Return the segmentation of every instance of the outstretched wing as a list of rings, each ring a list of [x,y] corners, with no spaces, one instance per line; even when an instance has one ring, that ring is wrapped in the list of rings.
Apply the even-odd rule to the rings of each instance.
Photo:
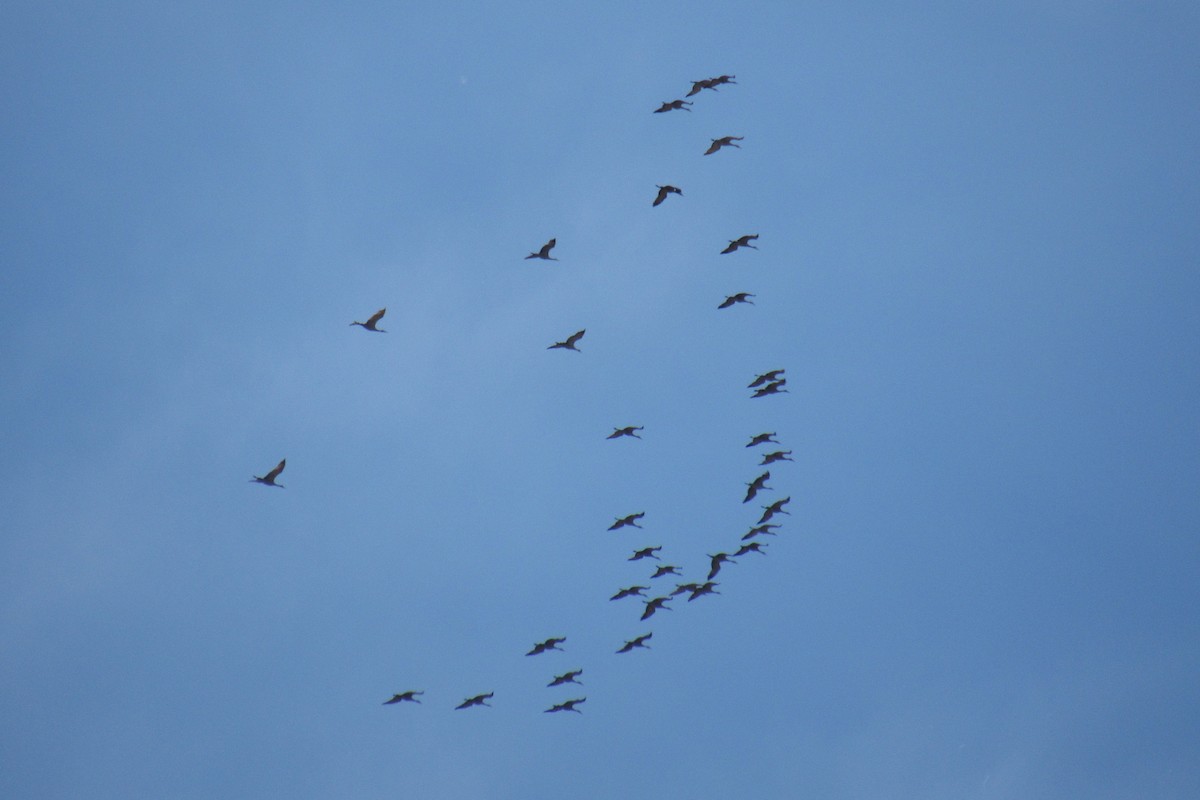
[[[731,253],[738,249],[739,245],[737,241],[730,241],[729,245],[721,251],[721,254],[726,254]]]
[[[714,153],[722,147],[718,140],[714,140],[710,147],[705,151],[704,155],[708,155]]]
[[[568,347],[572,347],[584,336],[586,329],[579,331],[567,338],[565,343]]]
[[[264,481],[269,483],[274,481],[285,468],[286,464],[286,459],[282,459],[277,466],[264,476]]]
[[[666,187],[660,187],[656,197],[651,206],[656,206],[662,203],[668,195],[669,191]]]
[[[385,315],[386,311],[386,307],[376,312],[374,315],[370,317],[366,324],[367,327],[372,327]]]
[[[539,258],[549,258],[549,254],[556,244],[556,238],[552,238],[541,248],[538,254]]]

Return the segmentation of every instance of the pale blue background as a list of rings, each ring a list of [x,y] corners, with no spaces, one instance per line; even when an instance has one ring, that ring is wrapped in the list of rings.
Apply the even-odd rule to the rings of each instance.
[[[411,3],[11,3],[0,9],[0,337],[0,796],[16,798],[1190,798],[1200,796],[1200,549],[1198,11],[1194,3]],[[694,579],[758,517],[740,498],[759,468],[746,439],[774,429],[798,461],[772,467],[774,494],[793,497],[780,537],[720,574],[722,594],[637,622],[638,603],[606,598],[649,572],[623,559],[634,546],[657,544]],[[650,113],[701,78],[725,73],[739,84],[694,97],[694,112]],[[791,394],[751,401],[744,386],[756,372],[786,366]],[[583,667],[583,692],[545,689],[552,674]],[[645,532],[605,532],[613,517],[646,510]],[[248,484],[286,456],[285,491]],[[385,305],[386,337],[347,327]],[[718,256],[726,240],[757,232],[761,250]],[[745,135],[744,148],[701,157],[711,137]],[[566,652],[525,658],[533,642],[564,634]],[[644,424],[644,441],[604,441],[613,425]],[[654,650],[612,656],[623,641],[648,629]],[[451,710],[466,696],[493,689],[494,709]],[[540,713],[552,703],[584,694],[583,715]],[[581,354],[543,348],[584,326]],[[424,705],[379,705],[408,688],[426,690]],[[558,263],[522,259],[556,235]],[[735,291],[755,292],[758,305],[715,311]],[[655,183],[684,189],[652,210]]]

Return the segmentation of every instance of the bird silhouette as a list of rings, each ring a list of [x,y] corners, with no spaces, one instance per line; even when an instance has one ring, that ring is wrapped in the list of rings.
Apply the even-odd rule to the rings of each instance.
[[[704,79],[699,81],[694,81],[692,88],[687,94],[688,97],[695,95],[704,89],[713,89],[715,92],[715,85],[712,79]]]
[[[779,380],[756,389],[751,398],[756,398],[781,393],[788,393],[788,390],[782,387],[786,384],[787,380]]]
[[[531,656],[540,654],[549,650],[563,650],[557,645],[566,641],[565,637],[552,637],[542,642],[535,644],[533,648],[525,655]]]
[[[264,476],[252,476],[251,482],[256,482],[264,485],[273,486],[280,488],[286,488],[281,484],[275,483],[276,479],[284,469],[286,465],[286,459],[283,459],[270,471]]]
[[[485,701],[495,696],[493,691],[488,693],[474,696],[468,698],[458,705],[455,710],[464,709],[473,706],[483,706],[492,707]]]
[[[694,589],[687,601],[690,602],[706,594],[722,594],[716,591],[714,587],[720,584],[709,581]]]
[[[661,186],[657,186],[658,192],[655,199],[652,203],[652,206],[657,206],[663,202],[669,194],[673,193],[682,196],[682,191],[676,187],[669,185],[665,185]]]
[[[411,690],[398,694],[394,694],[392,698],[383,702],[383,704],[394,704],[406,701],[420,703],[420,701],[416,699],[416,695],[421,695],[425,692],[419,691],[414,691]]]
[[[768,471],[760,475],[752,482],[747,484],[748,490],[743,503],[748,502],[754,498],[760,490],[771,489],[765,485],[770,476],[770,472]]]
[[[637,637],[626,642],[617,652],[618,654],[627,653],[638,647],[648,649],[652,649],[645,642],[651,638],[653,634],[649,633]]]
[[[773,438],[776,434],[774,431],[769,433],[763,433],[753,436],[750,442],[745,447],[753,447],[765,443],[773,443],[780,444],[777,440]]]
[[[680,575],[679,567],[672,565],[662,565],[657,567],[655,573],[650,577],[653,579],[666,575]]]
[[[751,304],[755,304],[747,298],[756,296],[755,295],[743,292],[742,292],[729,296],[718,306],[718,309],[723,309],[731,307],[736,304],[740,303]]]
[[[664,101],[660,107],[653,112],[656,113],[664,113],[673,110],[677,110],[692,111],[687,107],[694,103],[681,99],[671,101]]]
[[[641,617],[642,622],[652,616],[657,610],[665,608],[670,611],[665,605],[671,598],[664,596],[654,598],[648,601],[644,601],[645,608]]]
[[[709,79],[713,89],[714,88],[719,85],[732,84],[736,85],[736,81],[732,80],[737,76],[729,75],[721,75],[720,77]]]
[[[765,466],[780,461],[785,461],[794,462],[794,459],[787,457],[793,452],[789,450],[787,451],[777,451],[764,454],[763,459],[760,463],[761,466]]]
[[[572,711],[578,713],[583,713],[574,707],[585,701],[586,697],[583,698],[571,699],[555,705],[550,708],[545,710],[545,713],[550,713],[562,711]]]
[[[785,514],[790,515],[790,512],[782,510],[783,506],[790,502],[790,496],[775,502],[768,506],[764,506],[764,512],[757,524],[760,525],[767,522],[776,514]]]
[[[707,576],[707,580],[711,581],[720,571],[722,564],[727,563],[735,563],[729,555],[729,554],[721,552],[714,555],[708,554],[711,561],[710,571]]]
[[[751,539],[760,534],[776,536],[777,534],[770,529],[781,527],[779,524],[762,524],[750,529],[749,532],[741,537],[743,541]]]
[[[355,321],[349,324],[352,326],[360,326],[369,331],[376,332],[386,332],[385,330],[377,328],[377,324],[381,318],[386,314],[386,307],[378,311],[368,319],[366,323]]]
[[[626,560],[632,561],[639,560],[646,558],[650,558],[660,560],[654,552],[661,550],[663,546],[657,546],[653,547],[648,547],[635,551],[633,555]]]
[[[745,137],[727,136],[711,140],[712,143],[709,148],[705,151],[704,155],[713,154],[723,147],[729,146],[737,148],[741,146],[733,142],[740,141]]]
[[[579,340],[585,335],[586,328],[571,335],[564,341],[554,343],[546,349],[566,349],[580,352],[576,345]]]
[[[757,376],[747,387],[752,389],[767,383],[776,381],[786,370],[784,369],[775,369]],[[764,439],[761,441],[775,441],[771,439]],[[769,435],[774,435],[774,433]]]
[[[541,247],[539,251],[531,253],[524,258],[527,259],[559,260],[549,255],[551,250],[556,246],[556,238],[551,238],[548,242]]]
[[[629,515],[621,518],[617,518],[613,525],[608,528],[609,531],[614,531],[626,526],[638,528],[643,528],[635,522],[646,515],[643,511],[638,513]]]
[[[759,234],[744,235],[734,240],[730,240],[727,247],[721,251],[721,254],[727,254],[735,251],[742,247],[746,247],[752,249],[758,249],[755,245],[749,243],[759,238]]]
[[[567,672],[562,675],[555,676],[551,683],[547,684],[547,687],[554,687],[568,683],[583,685],[577,678],[584,671],[580,669]]]
[[[617,600],[636,595],[641,596],[649,587],[637,585],[621,589],[609,600]]]
[[[673,597],[682,594],[693,592],[700,588],[701,584],[695,583],[676,584],[675,589],[669,594]]]
[[[765,555],[763,548],[769,545],[754,541],[742,545],[732,556],[736,557],[744,555],[750,552],[756,552]]]
[[[635,431],[643,430],[643,426],[628,426],[623,428],[614,428],[614,432],[606,437],[608,439],[616,439],[624,436],[642,439]]]

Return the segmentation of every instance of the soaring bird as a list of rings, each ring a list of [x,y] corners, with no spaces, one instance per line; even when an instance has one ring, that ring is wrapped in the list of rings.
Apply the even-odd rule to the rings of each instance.
[[[765,454],[760,464],[762,466],[768,465],[780,461],[785,461],[794,462],[794,460],[788,456],[793,452],[789,450],[787,451],[777,451]]]
[[[349,324],[352,326],[360,326],[367,330],[374,332],[387,332],[376,327],[378,322],[386,314],[386,307],[378,311],[368,319],[366,323],[355,321]]]
[[[547,684],[547,687],[554,687],[568,683],[572,683],[582,685],[581,681],[576,679],[584,671],[581,669],[567,672],[562,675],[555,676],[551,683]]]
[[[550,251],[556,246],[556,238],[551,238],[548,242],[541,247],[539,251],[531,253],[525,257],[526,260],[536,258],[546,260],[559,260],[549,255]]]
[[[564,341],[555,343],[546,349],[566,349],[580,352],[576,346],[577,342],[585,335],[586,328],[571,335]]]
[[[660,560],[654,552],[661,550],[663,546],[656,546],[652,547],[648,547],[635,551],[631,557],[626,560],[632,561],[639,560],[646,558],[651,558],[656,560]]]
[[[743,541],[751,539],[760,534],[776,536],[777,534],[771,529],[781,527],[779,524],[762,524],[750,529],[749,532],[741,537]]]
[[[653,112],[656,113],[662,113],[674,110],[679,110],[692,111],[688,107],[694,103],[681,99],[671,101],[664,101],[660,107]]]
[[[732,555],[735,557],[741,556],[751,552],[756,552],[765,555],[763,548],[768,545],[756,541],[744,544]]]
[[[766,486],[766,482],[770,477],[770,472],[766,471],[755,479],[753,482],[747,484],[748,490],[743,503],[748,502],[754,498],[760,490],[769,489],[771,488]]]
[[[790,502],[790,496],[777,501],[769,506],[764,506],[764,512],[757,524],[760,525],[767,522],[776,514],[782,513],[790,515],[790,512],[782,510],[783,506]]]
[[[709,148],[705,151],[704,155],[708,155],[716,152],[723,147],[730,146],[739,148],[741,147],[733,142],[743,140],[745,137],[727,136],[717,139],[713,139]]]
[[[690,602],[703,595],[708,594],[722,594],[716,591],[714,587],[719,584],[709,581],[697,587],[692,593],[688,600]]]
[[[630,652],[635,648],[642,647],[640,648],[651,649],[645,642],[652,637],[653,633],[649,633],[637,637],[626,642],[617,652],[618,654]]]
[[[751,397],[756,398],[779,393],[788,393],[788,389],[782,388],[786,383],[786,379],[782,379],[768,384],[757,389]]]
[[[622,428],[614,428],[614,432],[606,437],[608,439],[615,439],[625,436],[642,439],[636,432],[643,429],[643,426],[627,426]]]
[[[736,85],[736,81],[732,80],[737,76],[731,75],[722,75],[718,77],[710,79],[709,80],[712,85],[710,88],[714,88],[719,85],[732,84]]]
[[[683,584],[677,584],[675,589],[669,594],[673,597],[681,594],[693,592],[700,588],[701,585],[697,583],[687,583]]]
[[[758,249],[755,245],[749,243],[759,238],[759,234],[744,235],[734,240],[729,240],[728,246],[720,252],[726,254],[731,253],[742,247],[746,247],[752,249]]]
[[[643,527],[638,525],[636,521],[646,515],[643,511],[638,513],[629,515],[621,518],[617,518],[613,525],[608,528],[609,531],[617,530],[623,527],[628,526],[639,528]]]
[[[643,594],[649,587],[637,585],[621,589],[609,600],[617,600],[636,595],[643,596]]]
[[[682,192],[679,188],[669,185],[665,185],[661,186],[657,186],[658,192],[651,206],[657,206],[663,202],[669,194],[673,193],[682,196]]]
[[[251,482],[255,482],[270,486],[274,486],[280,488],[286,488],[281,484],[276,483],[275,480],[284,469],[286,465],[286,459],[283,459],[269,472],[264,476],[252,476]]]
[[[735,563],[727,553],[721,552],[716,554],[709,554],[711,561],[710,573],[708,573],[707,580],[711,581],[718,573],[723,563]]]
[[[666,575],[682,575],[679,571],[679,567],[672,565],[662,565],[657,567],[655,573],[650,577],[653,579]]]
[[[665,604],[670,600],[670,597],[663,596],[654,598],[648,601],[643,601],[646,607],[641,617],[642,622],[654,614],[657,610],[665,608],[671,610],[670,608],[666,608]]]
[[[468,698],[461,704],[457,706],[455,710],[459,710],[473,706],[483,706],[492,707],[486,701],[494,696],[494,692],[489,692],[489,693],[478,695]]]
[[[767,433],[763,433],[753,436],[750,442],[746,446],[747,448],[756,446],[765,443],[773,443],[780,444],[777,440],[773,438],[776,434],[775,432],[771,432]]]
[[[574,707],[585,701],[586,697],[583,698],[571,699],[561,703],[557,704],[550,708],[545,710],[545,713],[549,713],[563,711],[572,711],[578,713],[583,713]]]
[[[715,85],[712,79],[704,79],[699,81],[694,81],[691,89],[686,96],[692,96],[698,93],[704,89],[711,89],[715,90]]]
[[[776,369],[756,376],[752,383],[747,386],[747,388],[755,388],[767,383],[776,381],[786,370],[784,369]],[[775,441],[771,439],[764,439],[761,441]],[[775,435],[773,433],[769,435]]]
[[[537,655],[550,650],[563,650],[556,645],[566,641],[565,637],[560,637],[556,638],[552,637],[542,642],[535,644],[533,648],[526,655],[528,656]]]
[[[749,298],[756,296],[745,292],[740,292],[738,293],[727,297],[718,307],[718,309],[723,309],[728,308],[738,303],[754,304]]]
[[[416,699],[416,695],[421,695],[425,692],[409,690],[405,692],[393,695],[391,699],[384,701],[384,704],[394,704],[406,701],[420,703],[420,701]]]

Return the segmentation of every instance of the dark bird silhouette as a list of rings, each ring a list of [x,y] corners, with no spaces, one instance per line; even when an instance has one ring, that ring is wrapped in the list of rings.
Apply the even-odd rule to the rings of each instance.
[[[754,392],[751,398],[756,398],[779,393],[788,393],[788,389],[782,388],[786,383],[786,380],[779,380],[761,387]]]
[[[779,524],[764,524],[751,528],[748,533],[741,537],[742,542],[743,541],[751,539],[760,534],[776,536],[777,534],[770,529],[781,527]]]
[[[286,465],[286,459],[282,459],[275,467],[264,476],[252,476],[251,482],[255,482],[270,486],[274,486],[280,488],[286,488],[281,484],[275,483],[276,479],[284,469]]]
[[[555,676],[551,683],[547,684],[547,687],[554,687],[568,683],[583,685],[577,678],[584,671],[580,669],[567,672],[562,675]]]
[[[629,515],[621,518],[617,518],[613,525],[608,528],[609,531],[614,531],[626,526],[638,528],[643,528],[635,522],[646,515],[643,511],[638,513]]]
[[[647,649],[652,649],[645,642],[652,637],[653,633],[649,633],[637,637],[626,642],[617,652],[618,654],[630,652],[632,650],[639,647]]]
[[[654,598],[648,601],[643,601],[646,607],[643,612],[641,618],[642,622],[652,616],[658,609],[672,610],[664,605],[671,599],[668,596]]]
[[[704,89],[713,89],[715,92],[715,84],[713,83],[713,79],[704,79],[699,81],[694,81],[692,88],[687,94],[686,96],[692,96],[700,92]]]
[[[399,694],[394,694],[392,698],[383,702],[383,704],[394,704],[406,701],[420,703],[420,701],[416,699],[416,695],[421,695],[425,692],[419,691],[414,691],[410,690]]]
[[[757,376],[747,387],[752,389],[767,383],[776,381],[786,370],[784,369],[776,369]],[[771,439],[765,439],[762,441],[775,441]]]
[[[564,341],[555,343],[546,349],[566,349],[580,352],[576,346],[577,342],[585,335],[586,328],[571,335]]]
[[[672,597],[676,596],[680,594],[689,593],[693,592],[700,588],[701,585],[697,583],[687,583],[683,584],[676,584],[676,588],[670,593]]]
[[[662,565],[657,567],[655,573],[650,577],[653,579],[669,574],[674,575],[680,575],[679,567],[671,565]]]
[[[555,705],[550,708],[545,710],[545,713],[550,713],[562,711],[572,711],[578,713],[583,713],[574,707],[585,701],[586,697],[582,698],[572,699]]]
[[[489,693],[478,695],[468,698],[461,704],[456,707],[456,710],[467,708],[473,706],[483,706],[492,707],[486,701],[494,696],[494,692],[489,692]]]
[[[550,252],[556,245],[556,238],[552,238],[536,252],[532,252],[524,258],[527,260],[536,258],[546,260],[559,260],[550,256]]]
[[[747,484],[748,490],[743,503],[748,502],[754,498],[760,490],[768,490],[771,488],[766,486],[766,482],[770,477],[770,472],[768,471],[760,475],[752,482]]]
[[[707,580],[711,581],[720,571],[722,564],[727,563],[735,563],[729,555],[722,552],[714,555],[709,553],[711,561],[710,571],[707,576]]]
[[[386,312],[386,307],[378,311],[368,319],[366,323],[355,321],[349,324],[352,326],[360,326],[367,330],[374,332],[386,332],[385,330],[377,328],[377,324]]]
[[[565,637],[551,638],[536,644],[526,655],[528,656],[537,655],[550,650],[563,650],[557,645],[566,641]]]
[[[673,193],[682,196],[682,191],[676,187],[669,185],[665,185],[661,186],[657,186],[658,192],[651,206],[657,206],[663,202],[669,194]]]
[[[646,558],[652,558],[657,560],[661,560],[654,552],[661,550],[663,546],[657,546],[653,547],[649,547],[638,550],[629,558],[627,560],[631,561],[640,560]]]
[[[660,107],[653,112],[656,113],[664,113],[673,110],[679,110],[692,111],[687,107],[694,103],[681,99],[671,101],[664,101]]]
[[[774,431],[769,433],[762,433],[752,437],[751,441],[746,446],[747,448],[756,446],[767,442],[779,444],[777,440],[773,438],[776,434]]]
[[[714,587],[720,584],[709,581],[701,585],[694,590],[688,600],[690,602],[706,594],[722,594],[716,591]]]
[[[741,146],[733,142],[740,141],[745,137],[728,136],[717,139],[713,139],[709,148],[705,151],[704,155],[713,154],[723,147],[729,146],[737,148]]]
[[[722,75],[716,78],[709,79],[714,91],[716,86],[728,84],[732,84],[736,85],[736,81],[732,80],[737,76],[729,75]]]
[[[642,439],[642,438],[635,432],[644,429],[643,426],[628,426],[623,428],[614,428],[614,432],[606,437],[608,439],[615,439],[625,436]]]
[[[736,304],[740,303],[751,304],[755,304],[747,298],[755,297],[755,295],[743,292],[742,292],[729,296],[718,306],[718,309],[723,309],[731,307]]]
[[[765,555],[763,548],[768,545],[756,541],[744,544],[733,554],[733,558],[744,555],[750,552],[756,552]]]
[[[758,249],[755,245],[749,243],[759,238],[758,234],[752,235],[744,235],[734,240],[729,240],[728,246],[720,252],[726,254],[731,253],[742,247],[746,247],[752,249]]]
[[[764,466],[781,461],[785,461],[794,462],[794,460],[788,457],[792,451],[777,451],[765,454],[764,455],[760,465]]]
[[[617,600],[636,595],[641,596],[650,587],[636,585],[626,588],[621,589],[609,600]]]
[[[790,515],[790,512],[781,510],[783,506],[790,502],[790,496],[775,502],[768,506],[764,506],[764,512],[757,524],[760,525],[767,522],[776,514],[785,514]]]

